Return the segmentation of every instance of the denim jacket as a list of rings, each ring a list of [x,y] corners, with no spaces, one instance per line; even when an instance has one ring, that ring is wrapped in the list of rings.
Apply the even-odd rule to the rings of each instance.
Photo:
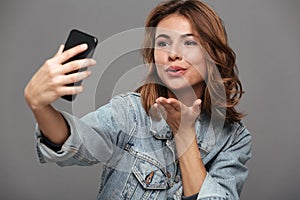
[[[80,119],[67,113],[61,112],[70,127],[70,135],[59,151],[53,151],[41,142],[42,135],[37,126],[35,133],[37,137],[37,153],[41,163],[50,162],[55,162],[60,166],[66,166],[75,165],[86,166],[99,163],[103,164],[103,171],[100,184],[100,189],[97,199],[101,200],[112,199],[171,199],[180,200],[182,196],[182,183],[173,134],[164,119],[154,120],[147,115],[143,107],[138,93],[128,93],[123,95],[119,95],[111,99],[109,103],[86,115]],[[240,123],[224,123],[220,130],[211,127],[210,119],[206,115],[201,114],[195,125],[198,144],[202,159],[207,171],[206,177],[199,192],[197,199],[202,200],[218,199],[223,200],[228,199],[233,200],[238,199],[244,183],[248,174],[248,170],[244,163],[251,157],[251,137],[249,131]]]

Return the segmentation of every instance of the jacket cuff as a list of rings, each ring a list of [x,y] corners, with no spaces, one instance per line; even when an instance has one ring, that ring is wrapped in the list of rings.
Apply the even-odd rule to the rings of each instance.
[[[184,197],[186,196],[182,196],[182,200],[197,200],[198,194],[198,193],[195,194],[190,196]]]
[[[227,198],[227,194],[221,186],[212,178],[208,172],[207,171],[206,177],[203,183],[199,193],[197,199],[203,199],[213,197],[217,198],[218,197],[221,199],[225,199]]]
[[[36,124],[35,131],[35,135],[37,139],[37,153],[39,160],[41,163],[50,162],[59,162],[72,157],[79,150],[81,143],[81,141],[76,131],[76,126],[74,120],[74,116],[71,115],[65,112],[61,112],[69,127],[69,130],[70,134],[64,144],[60,145],[54,143],[47,139],[40,130],[38,126],[38,124]]]
[[[40,133],[41,131],[40,142],[45,145],[52,150],[56,152],[60,151],[63,145],[62,144],[58,144],[54,143],[51,141],[45,136],[44,135],[41,130]]]

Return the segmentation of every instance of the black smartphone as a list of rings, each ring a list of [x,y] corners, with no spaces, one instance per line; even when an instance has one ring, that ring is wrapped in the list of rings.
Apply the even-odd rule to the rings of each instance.
[[[88,49],[81,53],[76,55],[70,59],[63,63],[63,64],[71,61],[76,60],[87,58],[92,58],[94,52],[98,42],[98,39],[94,36],[88,34],[84,32],[74,29],[72,30],[71,30],[66,41],[63,52],[64,51],[67,50],[71,48],[80,44],[86,43],[88,45]],[[75,95],[68,95],[62,96],[62,98],[69,101],[73,101],[76,97],[76,93]],[[77,86],[81,85],[82,80],[77,82],[66,85],[69,86]],[[82,68],[82,69],[71,72],[72,73],[74,73],[79,71],[83,71],[87,69],[88,68]]]

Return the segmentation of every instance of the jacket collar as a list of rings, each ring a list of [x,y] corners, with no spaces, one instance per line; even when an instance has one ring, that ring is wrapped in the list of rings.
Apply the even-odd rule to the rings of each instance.
[[[159,120],[154,118],[155,117],[150,117],[150,131],[153,136],[157,139],[161,139],[161,140],[165,139],[169,140],[173,138],[172,130],[171,129],[164,119],[162,117]]]

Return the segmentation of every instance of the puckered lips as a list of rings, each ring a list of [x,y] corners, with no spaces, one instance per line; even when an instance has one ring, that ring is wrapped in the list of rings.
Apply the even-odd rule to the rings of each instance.
[[[169,76],[176,77],[182,76],[186,71],[188,69],[178,66],[171,66],[167,68],[166,71]]]

